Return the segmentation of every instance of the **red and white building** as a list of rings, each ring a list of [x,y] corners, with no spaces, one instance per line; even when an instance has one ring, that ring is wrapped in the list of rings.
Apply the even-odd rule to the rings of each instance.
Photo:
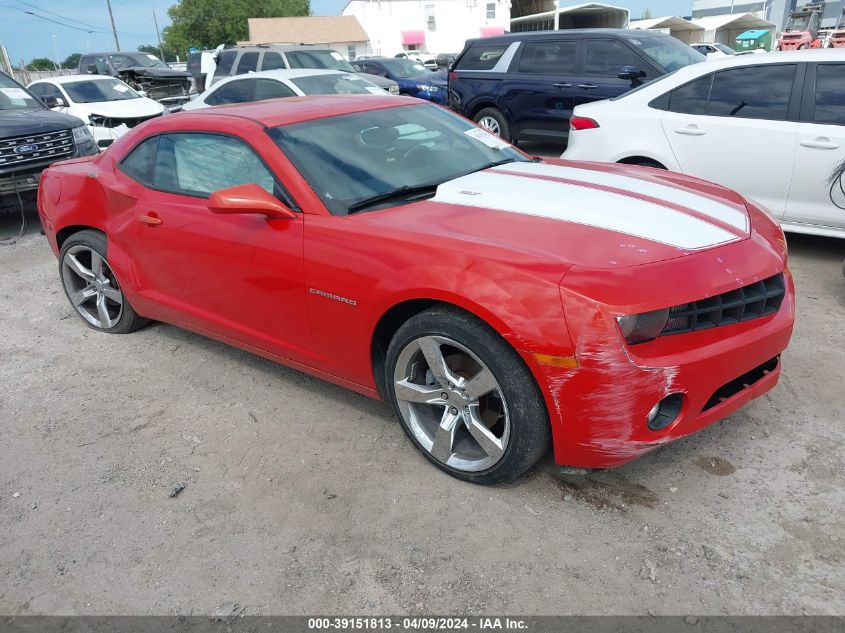
[[[510,30],[511,5],[510,0],[350,0],[342,12],[344,16],[355,16],[367,33],[373,54],[391,56],[403,51],[416,50],[432,54],[461,52],[467,39],[501,34]]]

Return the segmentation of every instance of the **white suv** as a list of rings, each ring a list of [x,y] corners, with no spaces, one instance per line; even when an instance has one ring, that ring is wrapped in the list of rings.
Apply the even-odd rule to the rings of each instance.
[[[722,184],[762,203],[780,220],[784,230],[845,238],[845,50],[829,50],[789,52],[760,56],[735,56],[705,64],[687,66],[614,99],[577,106],[572,117],[565,159],[630,163],[677,171]]]

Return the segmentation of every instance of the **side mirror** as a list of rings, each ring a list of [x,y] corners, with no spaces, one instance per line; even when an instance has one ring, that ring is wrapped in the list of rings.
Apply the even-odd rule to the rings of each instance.
[[[98,70],[96,64],[89,64],[87,67],[87,73],[90,74],[98,74]]]
[[[207,205],[210,211],[219,214],[260,214],[265,216],[269,219],[296,219],[296,213],[257,184],[245,184],[213,192],[208,199]]]
[[[647,75],[639,67],[627,65],[629,66],[623,66],[618,74],[618,78],[624,80],[635,81]]]
[[[65,101],[62,97],[49,96],[45,96],[41,98],[41,99],[45,106],[50,109],[58,107],[67,107],[67,103]]]

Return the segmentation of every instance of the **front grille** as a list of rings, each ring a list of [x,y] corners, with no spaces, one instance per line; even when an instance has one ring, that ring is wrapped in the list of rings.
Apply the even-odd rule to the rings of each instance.
[[[72,156],[74,152],[73,134],[71,130],[63,130],[55,132],[44,133],[0,139],[0,170],[21,165],[28,165],[49,162]],[[22,146],[35,146],[34,150],[23,153],[18,153],[14,150]]]
[[[668,320],[660,335],[669,335],[695,331],[739,323],[775,314],[778,310],[785,294],[784,278],[782,273],[761,281],[715,296],[670,308]]]
[[[714,407],[745,389],[751,386],[776,369],[779,362],[779,357],[774,357],[768,361],[736,378],[717,389],[708,401],[703,407],[702,412],[710,409]]]

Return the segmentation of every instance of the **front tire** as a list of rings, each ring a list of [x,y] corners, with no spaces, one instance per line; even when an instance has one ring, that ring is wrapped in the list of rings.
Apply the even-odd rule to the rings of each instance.
[[[479,484],[491,484],[514,480],[536,463],[548,449],[550,436],[548,416],[542,396],[533,377],[515,350],[487,325],[473,316],[452,307],[435,307],[414,316],[401,326],[391,341],[386,356],[385,377],[389,398],[406,434],[417,449],[438,468],[457,478]]]
[[[148,320],[138,315],[125,297],[116,278],[107,261],[107,241],[104,234],[91,230],[84,230],[70,236],[62,246],[59,259],[59,267],[65,293],[75,311],[89,327],[98,331],[119,334],[132,332],[147,324]]]
[[[507,142],[511,141],[511,133],[507,122],[502,112],[495,108],[490,107],[480,110],[473,119],[479,126],[489,132],[498,136]]]

